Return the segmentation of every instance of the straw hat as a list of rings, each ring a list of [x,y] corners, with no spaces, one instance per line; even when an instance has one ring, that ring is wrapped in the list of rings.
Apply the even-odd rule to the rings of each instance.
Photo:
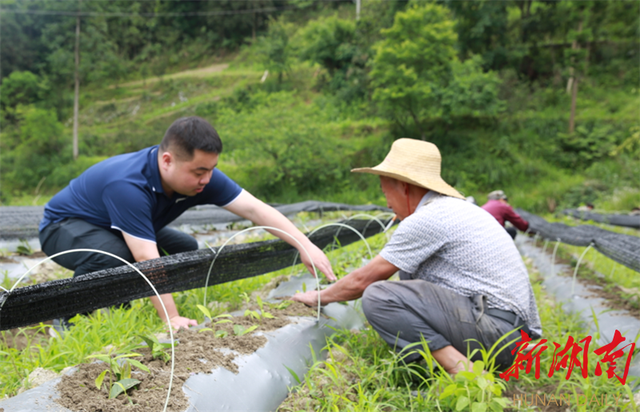
[[[465,199],[459,192],[445,182],[440,176],[441,168],[441,157],[438,149],[433,143],[407,138],[401,138],[394,142],[389,153],[381,164],[371,168],[360,168],[352,169],[351,172],[368,173],[389,177],[446,195],[462,199]]]

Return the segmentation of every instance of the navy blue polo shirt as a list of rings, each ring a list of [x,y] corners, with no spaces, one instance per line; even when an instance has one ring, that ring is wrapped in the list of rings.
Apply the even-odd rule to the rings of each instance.
[[[192,206],[206,204],[225,206],[234,201],[243,189],[218,169],[214,169],[211,179],[202,191],[194,196],[186,196],[176,193],[170,198],[163,192],[157,158],[158,145],[140,151],[116,156],[103,161],[89,168],[77,178],[72,180],[68,186],[53,197],[45,207],[44,216],[39,226],[40,231],[50,224],[69,218],[79,218],[100,227],[116,229],[134,237],[155,242],[156,233]]]

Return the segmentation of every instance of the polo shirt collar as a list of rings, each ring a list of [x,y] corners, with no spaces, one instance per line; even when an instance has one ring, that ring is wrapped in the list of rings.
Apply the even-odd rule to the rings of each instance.
[[[157,193],[165,194],[162,184],[158,164],[157,158],[158,152],[158,145],[153,146],[149,153],[148,158],[148,162],[150,170],[149,182],[153,191]]]

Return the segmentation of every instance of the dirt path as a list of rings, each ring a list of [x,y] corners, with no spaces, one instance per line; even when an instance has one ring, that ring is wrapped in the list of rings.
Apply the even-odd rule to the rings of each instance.
[[[147,79],[118,84],[117,87],[128,87],[157,82],[162,80],[189,77],[205,77],[213,73],[225,70],[230,65],[226,64],[215,64],[208,67],[198,69],[188,70],[176,73],[155,77],[147,78]],[[109,88],[113,89],[117,86],[112,84]]]

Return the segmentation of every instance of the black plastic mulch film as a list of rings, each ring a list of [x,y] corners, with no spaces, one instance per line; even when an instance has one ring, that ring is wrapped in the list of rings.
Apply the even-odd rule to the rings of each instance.
[[[7,330],[57,318],[91,311],[154,295],[150,285],[134,270],[129,265],[91,273],[77,278],[50,281],[40,284],[18,288],[10,292],[0,293],[0,330]],[[213,285],[251,277],[275,271],[291,266],[298,251],[281,240],[267,241],[225,246],[215,261],[208,284]],[[177,292],[204,287],[208,271],[218,248],[205,249],[168,256],[134,264],[149,279],[160,294]],[[344,227],[330,226],[318,230],[309,239],[321,249],[335,242],[341,247],[362,239],[352,230]],[[365,238],[379,233],[384,229],[377,220],[353,220],[340,222],[353,228]],[[381,221],[386,225],[389,221]]]
[[[594,248],[604,255],[621,264],[635,271],[640,272],[640,237],[611,232],[591,225],[570,226],[560,223],[550,223],[537,215],[518,209],[517,211],[523,218],[529,222],[529,231],[551,241],[557,241],[576,246],[586,246],[593,244]]]
[[[613,225],[640,229],[640,215],[605,214],[605,215],[586,211],[582,211],[575,209],[564,209],[562,213],[582,220]]]

